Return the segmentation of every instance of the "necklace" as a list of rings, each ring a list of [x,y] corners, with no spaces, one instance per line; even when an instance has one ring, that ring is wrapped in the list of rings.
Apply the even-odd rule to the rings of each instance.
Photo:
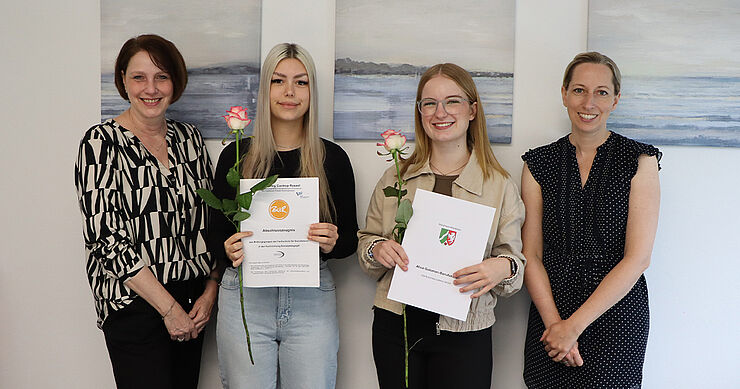
[[[134,122],[130,111],[131,110],[127,111],[128,115],[128,120],[130,123],[132,131],[139,139],[144,145],[147,149],[151,148],[145,143],[149,143],[148,141],[144,142],[144,136],[152,138],[158,138],[158,136],[151,136],[139,131],[134,125]],[[166,120],[164,124],[160,129],[160,132],[164,132],[165,136],[161,138],[157,145],[151,145],[155,152],[159,152],[166,143]]]
[[[431,161],[431,158],[429,162],[431,168],[441,175],[446,176],[448,176],[455,172],[456,172],[462,169],[467,165],[468,161],[467,159],[462,165],[457,168],[445,173],[440,169],[435,166]]]
[[[300,147],[302,142],[299,142],[299,143],[289,146],[282,145],[275,143],[276,149],[278,149],[278,151],[289,151],[297,148]]]
[[[159,152],[166,143],[166,137],[164,138],[162,138],[158,145],[154,147],[155,151],[155,152]]]

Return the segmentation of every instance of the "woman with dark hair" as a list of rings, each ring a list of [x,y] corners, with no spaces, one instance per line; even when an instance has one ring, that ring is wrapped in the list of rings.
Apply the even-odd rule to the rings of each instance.
[[[406,306],[408,342],[411,347],[408,363],[409,388],[490,388],[492,368],[492,327],[495,321],[494,310],[498,296],[510,296],[521,288],[525,259],[521,252],[520,232],[524,217],[524,207],[515,184],[494,156],[489,143],[485,118],[477,89],[469,73],[457,65],[447,63],[433,66],[422,75],[417,90],[415,116],[416,146],[411,156],[402,163],[400,175],[406,183],[407,196],[412,201],[418,188],[489,206],[496,209],[484,256],[478,264],[458,270],[453,275],[461,293],[474,291],[466,320],[462,321],[410,306]],[[358,259],[363,270],[377,282],[372,339],[374,360],[381,389],[405,387],[405,368],[404,329],[401,303],[388,299],[388,290],[397,264],[405,272],[413,263],[400,244],[391,239],[397,208],[396,199],[386,199],[383,189],[397,182],[396,167],[391,167],[382,176],[374,190],[367,213],[366,227],[359,232]]]
[[[528,260],[525,276],[526,286],[532,298],[525,350],[524,379],[529,388],[640,388],[649,327],[648,295],[644,272],[649,264],[657,226],[660,194],[658,175],[661,152],[655,147],[626,138],[607,129],[607,119],[619,102],[621,77],[617,65],[605,55],[595,52],[578,54],[566,68],[561,90],[562,100],[571,122],[571,132],[555,142],[529,151],[523,155],[522,194],[527,212],[522,234],[525,254]]]
[[[234,226],[221,214],[214,215],[209,236],[215,257],[228,265],[223,275],[219,297],[219,316],[217,324],[217,343],[222,380],[226,388],[276,388],[279,380],[281,388],[335,388],[339,340],[335,285],[326,260],[347,257],[355,251],[357,243],[357,227],[353,171],[348,156],[338,145],[319,137],[316,75],[313,60],[307,51],[299,45],[284,43],[274,46],[266,57],[262,67],[253,137],[243,139],[239,149],[242,153],[241,177],[246,178],[263,178],[276,174],[282,177],[319,177],[319,222],[310,226],[307,238],[319,243],[320,263],[320,284],[319,288],[291,287],[243,288],[244,304],[254,357],[254,365],[250,362],[241,315],[239,281],[236,268],[244,259],[241,240],[252,235],[251,231],[235,233]],[[226,174],[236,161],[236,143],[231,143],[221,153],[215,174],[214,193],[220,198],[234,198],[235,190],[227,183]]]
[[[166,119],[167,108],[181,96],[187,84],[187,72],[182,56],[172,42],[156,35],[141,35],[125,42],[116,60],[114,78],[119,94],[131,104],[122,114],[91,127],[82,138],[75,170],[77,192],[82,215],[88,279],[95,299],[99,326],[103,331],[118,388],[197,388],[202,344],[200,335],[208,321],[217,295],[217,282],[208,279],[214,267],[205,243],[206,206],[194,191],[201,187],[210,188],[212,179],[211,164],[200,133],[193,125]]]

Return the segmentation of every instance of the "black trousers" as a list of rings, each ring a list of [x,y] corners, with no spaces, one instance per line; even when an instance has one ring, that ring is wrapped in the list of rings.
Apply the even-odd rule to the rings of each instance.
[[[491,327],[479,331],[461,332],[437,331],[438,315],[421,309],[406,306],[409,351],[409,389],[459,388],[472,389],[490,389],[492,369],[492,338]],[[373,353],[380,389],[396,389],[405,388],[403,316],[375,307],[372,338]]]
[[[186,342],[172,341],[161,317],[157,311],[142,298],[138,297],[124,309],[110,313],[103,325],[105,339],[112,365],[117,389],[196,389],[198,385],[201,356],[203,341],[202,336]],[[165,287],[188,313],[193,304],[202,293],[204,284],[203,279],[167,283]]]

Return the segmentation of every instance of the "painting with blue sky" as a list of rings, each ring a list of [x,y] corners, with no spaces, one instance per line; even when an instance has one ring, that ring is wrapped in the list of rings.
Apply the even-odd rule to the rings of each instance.
[[[121,98],[113,83],[113,72],[115,60],[123,43],[130,38],[141,34],[152,33],[160,35],[174,43],[183,55],[188,69],[188,84],[182,97],[168,109],[166,117],[196,125],[205,138],[223,138],[228,130],[221,116],[233,105],[247,106],[251,118],[256,111],[256,98],[258,86],[260,57],[261,0],[228,0],[213,2],[186,0],[175,2],[165,2],[134,0],[119,1],[113,0],[101,0],[101,116],[103,120],[116,116],[129,107],[129,103]]]
[[[589,0],[588,48],[606,54],[618,64],[622,73],[621,99],[616,109],[610,116],[608,126],[611,130],[641,141],[662,145],[718,146],[740,147],[740,3],[736,0],[706,0],[698,2],[681,2],[661,0]]]
[[[513,88],[515,0],[494,0],[482,2],[451,2],[442,0],[410,1],[384,0],[371,1],[357,0],[336,0],[336,52],[334,98],[334,139],[377,139],[385,129],[396,129],[413,138],[416,89],[421,74],[430,66],[438,63],[451,62],[461,66],[472,74],[481,98],[491,141],[510,144],[512,133],[512,100]]]

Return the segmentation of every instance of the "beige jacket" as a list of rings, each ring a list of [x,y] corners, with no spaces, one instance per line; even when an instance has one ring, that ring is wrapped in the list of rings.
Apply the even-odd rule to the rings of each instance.
[[[495,171],[492,177],[484,181],[482,172],[473,152],[467,165],[453,184],[452,191],[453,197],[493,207],[496,211],[486,247],[486,258],[500,256],[510,257],[518,263],[517,274],[493,288],[490,292],[472,301],[467,317],[465,322],[444,316],[440,318],[440,329],[455,332],[476,331],[492,326],[495,321],[494,310],[497,300],[497,295],[507,297],[517,292],[522,287],[525,259],[522,253],[521,228],[524,221],[525,209],[516,187],[512,180]],[[374,302],[375,306],[398,314],[402,314],[402,304],[386,298],[393,274],[393,269],[387,269],[375,260],[368,257],[367,251],[372,242],[379,239],[391,239],[392,230],[395,224],[396,198],[385,197],[382,189],[395,183],[395,167],[391,166],[383,175],[376,186],[368,208],[365,227],[359,231],[358,258],[361,267],[368,275],[377,280],[377,287]],[[408,172],[403,176],[409,193],[404,197],[413,201],[416,189],[433,190],[435,178],[427,161],[423,168],[413,173]]]

